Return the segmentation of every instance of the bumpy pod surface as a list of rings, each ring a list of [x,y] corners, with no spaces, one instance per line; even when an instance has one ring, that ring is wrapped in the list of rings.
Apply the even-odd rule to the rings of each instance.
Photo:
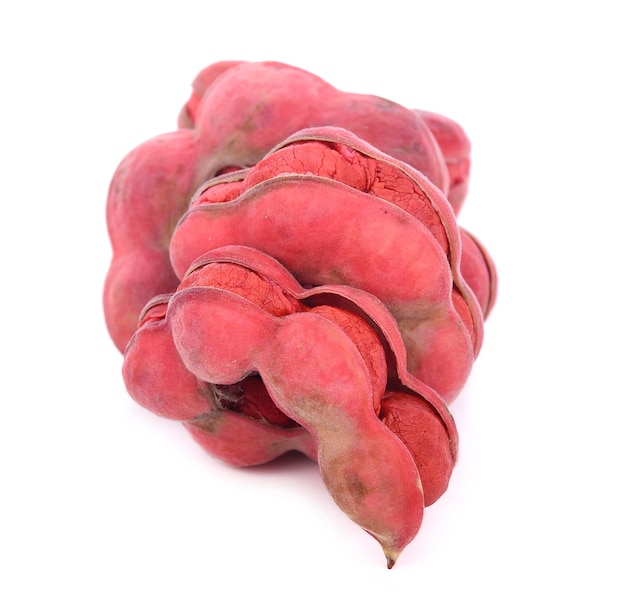
[[[282,142],[251,169],[211,180],[200,189],[174,231],[170,246],[171,261],[177,276],[182,277],[195,258],[217,247],[234,244],[245,245],[264,251],[280,261],[304,285],[340,284],[361,289],[380,299],[396,319],[406,347],[409,372],[438,392],[448,402],[455,398],[465,383],[483,340],[483,319],[493,300],[495,278],[489,257],[469,233],[460,231],[454,212],[443,194],[424,174],[377,149],[354,134],[335,126],[301,130]],[[462,275],[464,268],[473,289]]]
[[[495,304],[498,276],[488,251],[455,219],[467,194],[471,147],[463,129],[451,119],[428,111],[410,110],[381,98],[339,91],[309,72],[275,62],[230,62],[215,63],[196,76],[191,97],[181,110],[177,130],[142,143],[121,162],[110,185],[106,217],[114,254],[105,284],[104,310],[111,337],[124,354],[123,375],[130,396],[157,415],[179,421],[206,451],[234,467],[263,464],[294,450],[316,461],[326,487],[341,510],[381,544],[390,568],[419,530],[425,509],[446,491],[457,456],[458,434],[447,404],[458,395],[482,346],[484,321]]]
[[[424,506],[432,503],[445,491],[456,459],[457,435],[452,417],[441,399],[408,372],[402,339],[393,317],[379,300],[367,293],[349,286],[325,285],[304,289],[277,260],[260,251],[242,246],[228,246],[206,253],[193,263],[174,294],[158,297],[146,307],[142,322],[126,350],[123,373],[129,391],[136,401],[159,415],[183,421],[196,440],[210,453],[236,466],[266,462],[289,450],[299,450],[318,462],[325,485],[341,509],[381,543],[390,567],[419,530]]]
[[[436,121],[426,111],[415,111],[376,96],[342,92],[308,71],[276,62],[233,62],[216,63],[201,71],[193,83],[193,93],[181,112],[177,130],[151,139],[132,150],[119,165],[111,182],[107,204],[107,223],[113,251],[112,260],[105,284],[103,301],[107,325],[114,343],[122,351],[136,328],[139,315],[147,302],[156,295],[172,292],[179,281],[170,264],[168,249],[172,231],[194,192],[203,182],[231,170],[253,166],[276,145],[301,128],[325,125],[340,126],[356,134],[376,147],[422,171],[444,194],[449,194],[454,207],[458,209],[462,203],[469,170],[469,142],[458,125],[438,115]],[[462,150],[464,163],[458,165],[457,150]]]

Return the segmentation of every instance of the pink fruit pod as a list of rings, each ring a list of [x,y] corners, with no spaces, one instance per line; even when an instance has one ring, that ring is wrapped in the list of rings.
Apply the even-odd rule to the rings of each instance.
[[[309,127],[327,125],[344,127],[381,150],[421,171],[446,195],[450,190],[450,169],[456,168],[452,152],[464,138],[459,130],[445,130],[446,120],[442,117],[434,124],[427,112],[416,112],[377,96],[342,92],[308,71],[277,62],[249,62],[228,61],[211,64],[194,79],[192,95],[181,112],[177,130],[157,136],[137,146],[121,161],[112,178],[107,199],[107,224],[113,253],[103,292],[104,313],[110,336],[121,352],[135,330],[140,312],[153,296],[173,292],[179,280],[171,267],[168,250],[172,232],[178,220],[185,211],[194,192],[204,182],[231,170],[252,167],[275,146],[298,130]],[[460,179],[454,170],[454,194],[450,194],[453,207],[460,207],[464,195],[458,184],[466,185],[467,175]]]
[[[393,316],[375,296],[349,286],[331,285],[304,288],[277,260],[258,250],[242,246],[225,246],[203,255],[193,263],[175,293],[157,298],[146,306],[141,323],[126,350],[123,373],[130,394],[139,403],[162,416],[182,421],[193,436],[208,452],[235,466],[264,463],[289,450],[298,450],[318,462],[324,483],[340,508],[381,544],[390,568],[419,531],[425,506],[433,503],[445,491],[455,462],[458,439],[454,422],[441,398],[406,370],[406,352]]]
[[[421,110],[415,111],[427,125],[433,134],[442,152],[449,176],[449,185],[446,196],[457,216],[460,211],[467,195],[469,184],[471,160],[471,142],[460,124],[449,118],[437,113]]]
[[[483,319],[493,303],[496,289],[495,269],[486,251],[469,233],[460,231],[452,208],[444,195],[422,172],[384,153],[352,133],[335,126],[301,130],[279,144],[251,169],[220,177],[206,183],[193,198],[188,212],[180,219],[170,242],[171,263],[178,277],[182,277],[193,261],[205,252],[227,245],[245,245],[263,251],[280,261],[304,287],[335,284],[357,288],[377,297],[395,318],[406,348],[408,371],[450,402],[457,396],[466,381],[483,339]]]

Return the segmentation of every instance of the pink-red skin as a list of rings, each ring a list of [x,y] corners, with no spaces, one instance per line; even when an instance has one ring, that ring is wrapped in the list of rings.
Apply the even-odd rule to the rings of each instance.
[[[194,134],[190,131],[180,131],[153,139],[132,151],[122,162],[114,174],[109,191],[106,216],[113,254],[105,282],[103,300],[105,317],[110,336],[119,350],[123,350],[137,327],[139,315],[146,303],[155,296],[174,291],[179,281],[171,266],[169,256],[169,243],[173,229],[187,207],[188,200],[198,184],[196,176]]]
[[[114,343],[125,355],[122,375],[133,399],[162,417],[178,420],[207,452],[236,467],[261,464],[295,450],[318,462],[326,487],[342,510],[381,543],[390,568],[420,528],[424,509],[445,493],[457,457],[458,433],[446,404],[459,394],[482,344],[483,321],[492,310],[497,292],[497,273],[490,255],[481,243],[455,221],[467,194],[471,149],[468,137],[456,122],[433,112],[408,109],[377,97],[341,92],[312,74],[281,63],[228,61],[207,66],[194,80],[191,97],[179,115],[177,131],[151,139],[130,152],[114,173],[107,203],[107,220],[113,255],[104,290],[105,317]]]
[[[247,466],[267,463],[288,451],[295,450],[303,453],[312,459],[316,459],[316,446],[309,433],[304,428],[286,429],[259,421],[239,413],[221,410],[209,383],[194,376],[184,365],[175,347],[166,313],[166,308],[172,295],[162,295],[147,305],[142,318],[143,322],[134,335],[126,350],[122,372],[127,389],[134,400],[161,417],[181,421],[195,439],[207,452],[233,466]]]
[[[417,114],[424,120],[435,138],[442,152],[447,168],[449,176],[449,187],[446,194],[447,198],[456,214],[458,215],[466,198],[469,186],[471,162],[471,142],[460,124],[445,116],[434,112],[422,110],[416,110]]]
[[[393,318],[377,298],[355,288],[339,286],[302,287],[281,264],[264,253],[241,246],[226,246],[204,255],[191,266],[177,293],[156,298],[144,311],[141,325],[128,346],[123,371],[128,389],[137,401],[162,416],[182,420],[196,441],[210,453],[231,464],[239,466],[266,462],[290,450],[298,450],[317,461],[326,486],[341,509],[381,543],[390,567],[420,528],[424,505],[430,505],[445,491],[456,456],[457,433],[446,407],[435,394],[407,372],[401,336]],[[280,428],[222,408],[209,383],[226,386],[242,381],[258,372],[276,406],[300,427]],[[380,380],[368,356],[377,346],[389,364],[389,377]],[[360,321],[372,329],[372,336],[357,331]],[[395,389],[385,393],[372,389],[390,384]]]
[[[136,402],[162,417],[178,420],[190,420],[209,411],[211,407],[210,391],[207,383],[194,377],[177,357],[176,349],[166,321],[167,306],[172,295],[160,295],[147,305],[142,315],[142,320],[136,334],[132,338],[126,349],[122,372],[127,389]]]
[[[339,126],[356,133],[363,139],[418,168],[443,190],[447,192],[449,182],[446,165],[436,140],[419,114],[401,105],[376,96],[343,92],[310,72],[278,62],[233,62],[224,70],[223,64],[216,69],[210,66],[196,78],[191,100],[201,100],[186,106],[190,122],[198,133],[204,150],[210,152],[204,164],[204,174],[206,179],[216,176],[222,168],[230,166],[251,167],[273,147],[295,132],[304,128],[325,125]],[[193,105],[197,106],[195,112],[190,112]]]
[[[252,300],[269,312],[282,315],[324,307],[333,306],[359,316],[373,328],[379,341],[384,344],[387,366],[387,382],[393,389],[419,395],[430,409],[441,421],[447,434],[452,458],[456,460],[458,435],[453,418],[443,400],[430,388],[409,372],[405,345],[396,321],[390,312],[378,298],[357,288],[340,285],[324,285],[304,289],[288,270],[268,254],[242,245],[220,247],[201,256],[190,266],[181,284],[180,289],[201,286],[207,279],[193,277],[195,273],[214,263],[229,263],[254,272],[262,279],[271,281],[272,285],[279,289],[286,299],[280,311],[275,308],[277,302],[275,298],[268,303],[259,301],[257,292],[253,298],[246,290],[239,295]],[[228,289],[228,285],[222,284],[220,289]]]
[[[288,452],[296,451],[302,453],[315,462],[317,458],[317,446],[310,433],[302,427],[287,429],[265,423],[235,412],[225,411],[216,411],[199,416],[196,420],[183,423],[190,435],[207,453],[234,467],[246,467],[264,464],[272,461]]]
[[[490,254],[479,240],[465,228],[459,227],[462,246],[462,256],[460,264],[461,274],[474,293],[480,306],[484,319],[488,318],[496,301],[498,280],[497,272],[494,261]]]
[[[211,197],[211,188],[220,183],[219,179],[208,182],[192,201],[189,211],[182,217],[173,235],[170,247],[172,266],[181,277],[192,261],[203,253],[223,245],[237,244],[246,245],[265,251],[283,263],[303,285],[342,284],[360,288],[380,298],[398,321],[408,352],[409,367],[416,376],[435,389],[447,401],[455,399],[465,382],[482,343],[483,314],[476,297],[461,275],[461,238],[454,213],[442,194],[424,175],[379,151],[347,131],[333,126],[300,131],[279,145],[241,180],[242,190],[234,200],[216,204]],[[392,203],[372,194],[362,192],[336,179],[280,168],[269,179],[264,172],[257,184],[256,173],[284,148],[296,143],[312,141],[344,146],[345,156],[350,150],[382,162],[402,173],[423,196],[428,213],[436,218],[435,233],[418,218]],[[312,167],[320,166],[323,162],[318,158],[309,161]],[[208,202],[203,202],[203,194],[209,194]],[[233,186],[233,176],[226,179]]]
[[[451,474],[456,461],[454,451],[450,445],[449,434],[440,418],[423,398],[414,394],[391,391],[382,400],[379,418],[386,426],[400,438],[412,455],[422,479],[425,501],[425,506],[429,506],[439,499],[447,489]]]
[[[115,344],[121,352],[136,328],[139,312],[153,296],[174,291],[178,281],[169,263],[168,244],[174,226],[187,207],[194,191],[204,182],[228,170],[251,167],[278,143],[302,128],[329,124],[342,126],[390,154],[421,170],[446,194],[449,186],[448,168],[438,143],[420,114],[387,100],[373,96],[342,92],[309,72],[277,62],[244,62],[232,61],[214,64],[201,71],[194,82],[192,96],[179,115],[179,130],[153,138],[137,147],[121,162],[112,179],[107,202],[107,222],[113,250],[112,260],[105,285],[103,300],[107,326]]]
[[[192,94],[180,111],[177,124],[179,129],[194,129],[199,106],[206,91],[214,82],[217,78],[225,72],[244,62],[235,60],[233,61],[222,61],[214,63],[201,70],[196,76],[192,83]]]
[[[317,461],[326,487],[342,511],[379,541],[391,566],[402,550],[417,535],[423,516],[424,500],[419,473],[408,449],[378,418],[374,410],[369,375],[361,356],[352,342],[338,326],[318,314],[307,312],[276,318],[242,297],[214,288],[190,288],[174,295],[168,309],[174,341],[185,366],[199,379],[224,384],[240,381],[252,372],[259,372],[275,404],[314,436],[317,447]],[[228,334],[234,338],[227,345],[223,342]]]

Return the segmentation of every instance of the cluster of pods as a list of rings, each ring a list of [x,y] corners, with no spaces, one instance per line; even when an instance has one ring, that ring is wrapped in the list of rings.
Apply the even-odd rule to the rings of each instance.
[[[107,221],[113,255],[104,290],[104,310],[110,337],[124,355],[123,377],[130,396],[140,405],[165,418],[180,421],[206,451],[233,466],[259,465],[290,451],[299,451],[318,463],[322,479],[339,508],[381,544],[389,569],[419,530],[425,509],[445,492],[457,458],[458,434],[448,406],[463,388],[483,341],[483,323],[496,298],[496,273],[490,256],[477,239],[456,222],[467,192],[471,143],[458,123],[436,113],[409,109],[379,97],[342,92],[309,72],[277,62],[219,62],[201,71],[178,119],[178,129],[140,144],[122,160],[112,179],[107,204]]]

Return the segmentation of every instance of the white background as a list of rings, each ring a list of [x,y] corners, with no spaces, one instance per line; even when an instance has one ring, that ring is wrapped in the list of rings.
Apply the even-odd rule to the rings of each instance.
[[[610,2],[398,2],[132,2],[24,2],[0,10],[0,100],[2,324],[2,401],[0,436],[0,611],[10,614],[41,612],[317,612],[568,612],[624,612],[624,393],[623,238],[625,138],[623,22]],[[325,491],[314,464],[302,459],[253,470],[234,470],[207,456],[177,424],[153,416],[130,401],[120,376],[121,357],[107,337],[101,309],[101,291],[110,256],[104,213],[107,186],[117,163],[134,145],[172,129],[198,70],[221,59],[278,60],[304,68],[346,91],[381,95],[411,108],[420,107],[449,115],[461,123],[473,141],[473,182],[459,222],[479,237],[492,253],[500,274],[500,298],[486,326],[484,347],[463,393],[452,406],[461,436],[461,453],[448,492],[427,511],[421,532],[389,572],[378,544],[341,514]]]

